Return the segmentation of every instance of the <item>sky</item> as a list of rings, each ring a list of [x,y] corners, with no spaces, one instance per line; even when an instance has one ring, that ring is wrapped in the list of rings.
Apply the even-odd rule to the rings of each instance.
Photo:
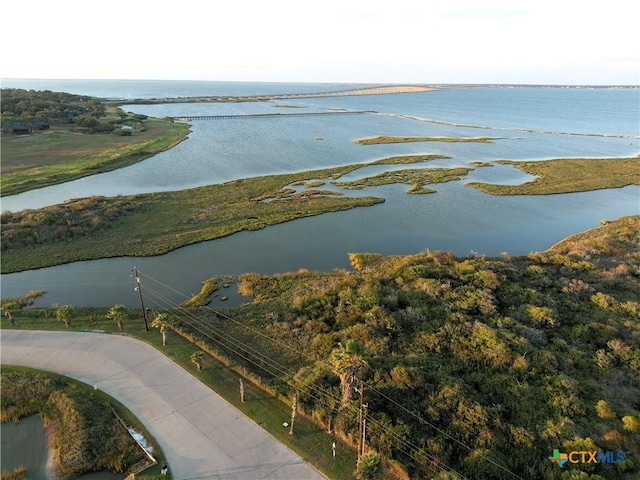
[[[169,2],[154,0],[33,0],[4,2],[1,38],[0,78],[121,79],[164,79],[187,80],[381,83],[416,83],[421,84],[462,83],[640,85],[640,50],[637,37],[640,3],[635,0],[328,0],[316,1],[294,0],[184,0]]]

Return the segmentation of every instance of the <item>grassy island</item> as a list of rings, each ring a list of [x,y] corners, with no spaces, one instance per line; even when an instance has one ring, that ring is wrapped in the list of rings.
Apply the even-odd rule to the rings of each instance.
[[[418,194],[435,193],[436,191],[425,186],[428,184],[433,184],[459,180],[469,172],[471,168],[436,169],[430,168],[422,169],[405,169],[397,171],[392,171],[384,172],[375,176],[360,179],[348,182],[332,182],[336,185],[344,188],[361,189],[368,187],[400,183],[412,185],[406,192],[410,194]]]
[[[382,203],[384,199],[372,197],[347,198],[321,191],[308,190],[299,195],[283,189],[286,185],[305,180],[323,178],[336,178],[359,167],[359,165],[293,174],[258,177],[181,191],[112,197],[90,197],[40,209],[2,213],[2,273],[8,273],[83,260],[121,256],[149,256],[163,254],[183,246],[223,237],[245,230],[254,230],[304,217]]]
[[[584,159],[558,159],[543,161],[512,161],[504,160],[496,163],[514,166],[524,172],[538,176],[533,181],[518,185],[499,185],[475,182],[468,183],[468,185],[493,195],[541,195],[580,192],[611,188],[618,188],[630,185],[640,185],[640,156],[630,158]]]

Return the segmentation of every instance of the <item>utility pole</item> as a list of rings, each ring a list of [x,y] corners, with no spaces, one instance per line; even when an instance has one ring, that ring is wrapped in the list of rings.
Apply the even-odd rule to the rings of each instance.
[[[139,292],[138,293],[140,303],[144,322],[147,333],[149,330],[147,319],[146,311],[144,306],[141,288],[139,275],[138,274],[137,267],[134,267],[134,276],[136,284],[135,291]]]
[[[364,426],[363,422],[364,418],[364,385],[361,380],[359,390],[360,398],[359,421],[359,428],[358,451],[358,464],[364,452],[363,438]]]
[[[362,439],[362,456],[364,455],[366,448],[366,420],[367,422],[366,415],[366,409],[364,412],[363,424]],[[364,406],[365,410],[368,406],[368,403],[365,403]]]
[[[239,379],[240,387],[240,399],[243,404],[245,400],[245,394],[244,383],[242,378]]]
[[[297,391],[296,391],[294,395],[292,407],[291,423],[290,428],[289,434],[292,435],[294,434],[294,426],[295,420],[297,416],[298,393]]]

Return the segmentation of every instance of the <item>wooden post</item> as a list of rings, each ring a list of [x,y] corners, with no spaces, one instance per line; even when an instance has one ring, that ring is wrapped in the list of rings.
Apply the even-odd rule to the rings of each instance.
[[[358,452],[358,465],[363,454],[363,416],[364,402],[363,404],[364,396],[364,385],[361,380],[359,389],[360,399],[359,424]]]
[[[240,399],[243,404],[244,400],[245,393],[243,379],[241,378],[239,379],[240,387]]]
[[[137,267],[134,267],[134,276],[136,284],[135,290],[138,292],[143,318],[145,324],[145,328],[148,333],[149,330],[146,312],[143,301],[142,292],[140,283],[140,279],[138,274]]]

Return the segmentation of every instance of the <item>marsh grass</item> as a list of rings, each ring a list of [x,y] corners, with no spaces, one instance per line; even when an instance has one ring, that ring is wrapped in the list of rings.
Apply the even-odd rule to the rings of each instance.
[[[12,471],[8,471],[2,470],[1,478],[5,480],[28,480],[26,467],[22,466],[18,466]]]
[[[220,284],[221,281],[219,277],[213,277],[202,282],[202,287],[199,293],[191,297],[187,300],[182,303],[181,306],[186,308],[189,307],[196,307],[208,305],[211,301],[211,297],[215,292],[219,290]]]
[[[227,236],[244,230],[256,230],[295,219],[381,203],[383,199],[372,197],[342,198],[321,193],[309,198],[285,198],[281,201],[261,202],[262,198],[283,197],[281,190],[286,185],[311,178],[328,178],[337,177],[360,166],[349,166],[318,171],[243,179],[221,184],[174,192],[166,192],[109,198],[83,199],[20,214],[3,213],[2,220],[3,249],[2,272],[7,273],[83,260],[124,256],[149,256],[163,254],[183,246]],[[69,226],[67,210],[86,210],[77,205],[87,203],[92,205],[91,219],[79,220]],[[61,238],[56,237],[42,241],[42,231],[58,231],[67,230]],[[12,246],[7,239],[11,237],[20,239]]]
[[[3,365],[2,374],[2,422],[16,422],[35,413],[41,417],[50,435],[50,446],[54,446],[57,472],[64,477],[75,475],[90,471],[106,469],[117,472],[137,471],[150,465],[150,461],[131,437],[120,420],[142,434],[154,451],[154,455],[162,461],[163,455],[157,443],[129,410],[110,396],[85,384],[64,376],[28,368]],[[144,473],[153,474],[155,469],[151,468]]]
[[[640,157],[624,158],[588,159],[577,158],[573,159],[556,159],[544,161],[513,161],[503,160],[496,163],[513,166],[524,172],[539,177],[531,181],[520,185],[499,185],[475,182],[468,183],[468,185],[493,195],[541,195],[580,192],[611,188],[619,188],[634,184],[640,186]]]
[[[459,180],[469,172],[473,168],[435,169],[425,168],[423,169],[408,169],[396,171],[383,172],[375,176],[363,178],[348,182],[334,182],[335,185],[343,188],[360,189],[369,187],[400,183],[412,185],[406,192],[410,194],[420,194],[435,193],[435,190],[427,188],[426,185]]]

